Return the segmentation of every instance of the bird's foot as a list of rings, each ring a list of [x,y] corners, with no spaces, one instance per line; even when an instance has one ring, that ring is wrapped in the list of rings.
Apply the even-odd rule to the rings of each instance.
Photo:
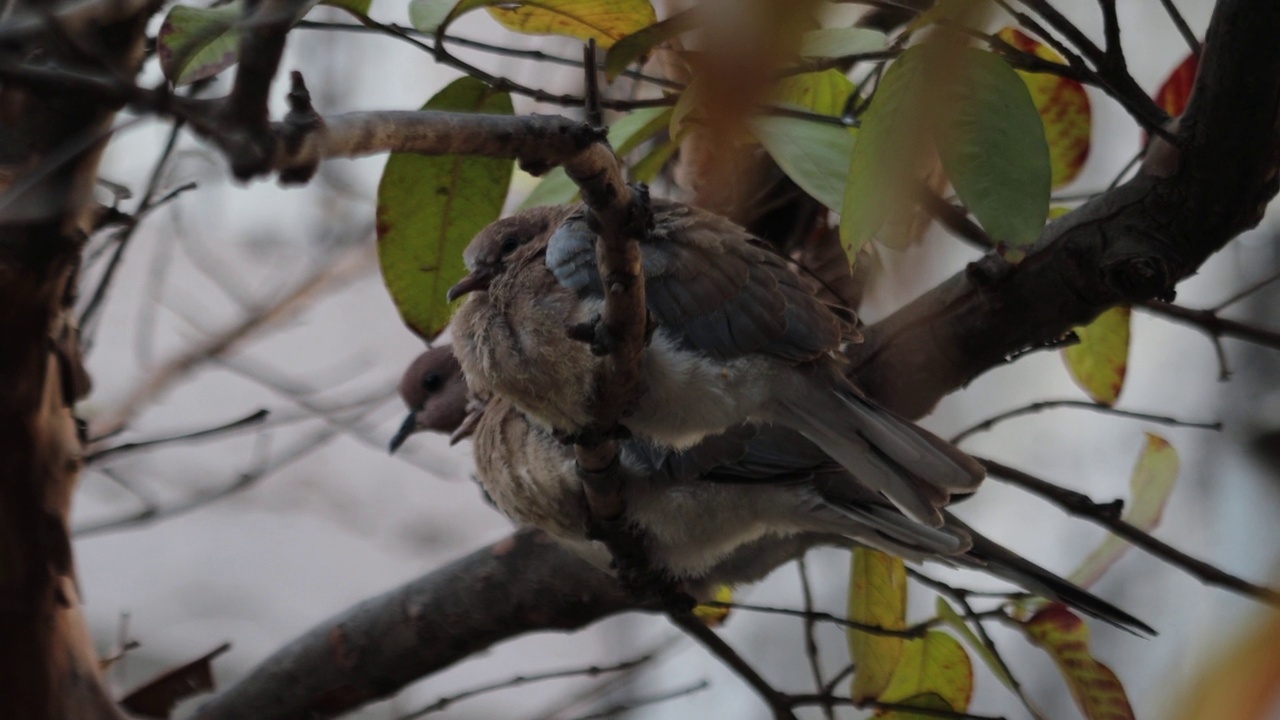
[[[567,334],[571,339],[589,344],[592,354],[601,357],[609,355],[617,345],[612,333],[604,323],[600,314],[595,314],[591,320],[571,325],[567,329]]]

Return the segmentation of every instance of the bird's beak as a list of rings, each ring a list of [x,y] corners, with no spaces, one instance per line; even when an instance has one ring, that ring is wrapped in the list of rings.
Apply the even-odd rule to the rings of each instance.
[[[492,271],[487,268],[476,268],[447,291],[447,301],[452,302],[461,297],[472,292],[484,290],[488,288],[492,278]]]
[[[389,453],[394,454],[403,443],[413,434],[417,431],[417,416],[415,412],[410,412],[389,443]]]

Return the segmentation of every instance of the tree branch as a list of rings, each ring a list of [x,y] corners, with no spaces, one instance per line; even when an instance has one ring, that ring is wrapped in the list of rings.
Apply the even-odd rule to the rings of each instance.
[[[573,630],[636,605],[611,577],[572,555],[541,532],[524,530],[381,596],[372,598],[321,624],[266,659],[245,680],[201,707],[193,717],[197,720],[271,720],[304,717],[332,717],[391,694],[410,683],[449,666],[500,641],[529,632],[544,630]]]
[[[1100,504],[1081,494],[1055,485],[1039,478],[991,460],[978,458],[980,462],[995,476],[1046,499],[1072,515],[1078,516],[1105,527],[1116,535],[1195,577],[1204,583],[1224,588],[1280,608],[1280,592],[1246,581],[1172,547],[1144,531],[1118,518],[1118,504]]]
[[[926,414],[939,399],[1025,349],[1041,345],[1087,323],[1109,307],[1167,296],[1176,284],[1239,233],[1255,225],[1277,189],[1275,128],[1280,101],[1280,50],[1273,41],[1280,29],[1280,7],[1260,0],[1220,0],[1206,39],[1204,57],[1189,107],[1177,130],[1183,149],[1156,138],[1137,176],[1050,224],[1026,258],[1016,265],[990,254],[879,323],[866,329],[866,342],[852,350],[856,379],[892,408],[912,418]]]

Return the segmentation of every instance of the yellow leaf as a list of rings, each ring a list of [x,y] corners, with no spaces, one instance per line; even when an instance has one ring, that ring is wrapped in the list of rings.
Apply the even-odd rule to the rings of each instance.
[[[968,708],[973,689],[973,668],[967,653],[959,641],[942,631],[929,631],[924,638],[907,641],[890,682],[878,699],[883,702],[910,704],[912,698],[928,694],[937,695],[953,712],[963,712]]]
[[[1159,521],[1166,502],[1172,491],[1179,471],[1180,462],[1176,451],[1165,439],[1147,432],[1147,439],[1131,478],[1131,498],[1122,519],[1140,529],[1149,531],[1155,527]],[[1070,577],[1071,581],[1082,587],[1089,587],[1128,550],[1130,544],[1114,535],[1109,535],[1098,548],[1085,559],[1081,565]]]
[[[776,101],[781,104],[797,106],[823,115],[840,116],[854,89],[853,83],[842,73],[833,69],[820,72],[805,73],[785,78],[778,83],[775,93]]]
[[[1058,666],[1078,706],[1088,720],[1136,720],[1123,686],[1110,668],[1093,658],[1089,652],[1089,631],[1084,621],[1061,604],[1054,603],[1040,610],[1022,626],[1032,641],[1046,651]]]
[[[878,551],[864,548],[857,548],[853,551],[848,610],[848,618],[856,622],[891,629],[904,629],[906,625],[906,573],[902,560]],[[850,629],[847,634],[851,657],[857,668],[853,678],[851,694],[855,702],[878,698],[889,684],[903,652],[904,639],[871,634]]]
[[[731,612],[730,608],[713,605],[699,604],[694,608],[693,612],[696,617],[709,627],[717,627],[723,624]],[[734,598],[732,589],[729,585],[719,585],[714,594],[714,601],[722,603],[731,603]]]
[[[496,0],[484,3],[492,16],[505,27],[521,33],[561,35],[586,40],[594,38],[601,47],[607,49],[620,39],[651,25],[656,21],[656,13],[648,0],[521,0],[514,2],[510,0]]]
[[[1091,106],[1084,86],[1075,80],[1045,73],[1017,72],[1026,84],[1042,120],[1049,145],[1053,187],[1057,188],[1070,182],[1078,176],[1089,154],[1091,137]],[[1013,27],[1006,27],[998,33],[999,37],[1013,47],[1054,63],[1065,64],[1064,59],[1050,48]]]
[[[1069,370],[1078,385],[1087,392],[1095,402],[1109,406],[1114,405],[1122,390],[1126,373],[1130,339],[1130,307],[1124,306],[1110,309],[1102,314],[1089,325],[1075,330],[1080,339],[1079,344],[1063,349],[1063,357]]]

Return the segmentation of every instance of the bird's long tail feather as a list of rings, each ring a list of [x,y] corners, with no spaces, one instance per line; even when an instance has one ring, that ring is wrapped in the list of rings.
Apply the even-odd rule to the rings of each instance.
[[[985,471],[976,461],[938,437],[866,399],[851,385],[816,375],[801,386],[799,391],[777,405],[771,419],[801,432],[868,487],[879,492],[912,519],[932,527],[941,527],[943,519],[939,509],[949,502],[951,493],[971,493],[985,476]]]

